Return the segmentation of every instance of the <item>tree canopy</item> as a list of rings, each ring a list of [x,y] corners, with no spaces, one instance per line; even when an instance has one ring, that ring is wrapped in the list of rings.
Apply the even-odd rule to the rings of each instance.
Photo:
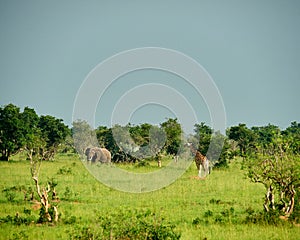
[[[64,142],[66,136],[70,134],[68,127],[64,124],[62,119],[58,119],[51,116],[38,116],[33,108],[25,107],[21,113],[20,108],[12,104],[9,104],[3,107],[0,107],[0,142],[1,160],[5,160],[8,161],[11,156],[22,150],[26,150],[30,159],[37,151],[41,151],[44,158],[48,160],[53,157],[59,145]]]

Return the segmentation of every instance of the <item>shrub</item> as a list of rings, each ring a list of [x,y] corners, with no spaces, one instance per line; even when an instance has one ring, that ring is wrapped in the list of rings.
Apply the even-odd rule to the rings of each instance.
[[[73,200],[77,200],[78,198],[78,193],[73,191],[72,188],[71,188],[67,186],[65,189],[64,194],[63,192],[63,197],[60,199],[67,201]]]
[[[9,223],[15,225],[20,225],[25,224],[23,225],[28,225],[32,223],[36,222],[36,218],[32,215],[31,214],[31,210],[29,209],[24,209],[24,212],[26,216],[22,216],[18,213],[17,212],[15,216],[8,215],[5,217],[0,218],[0,223]]]
[[[69,175],[73,174],[72,169],[72,168],[65,166],[61,167],[58,171],[57,174],[62,175]]]
[[[63,219],[63,223],[66,224],[75,224],[77,220],[77,217],[73,215],[72,215],[68,217]]]
[[[143,160],[139,162],[138,163],[136,166],[137,167],[145,167],[150,166],[149,162],[145,161],[147,160]]]
[[[280,212],[277,210],[271,210],[267,212],[265,211],[261,211],[257,212],[253,211],[247,211],[246,209],[246,214],[247,212],[248,216],[246,216],[245,223],[250,223],[266,225],[273,225],[277,226],[278,225],[283,224],[283,221],[278,217],[280,216]]]
[[[228,209],[226,208],[219,212],[215,212],[215,213],[210,210],[207,210],[204,214],[202,219],[198,217],[194,219],[193,218],[192,224],[195,226],[202,224],[206,224],[205,225],[214,223],[225,224],[237,223],[238,221],[237,215],[233,207],[231,207]]]
[[[180,239],[181,234],[175,231],[175,226],[165,221],[162,217],[158,216],[154,213],[149,210],[145,211],[130,210],[124,211],[124,210],[104,216],[100,216],[97,221],[96,225],[88,226],[78,226],[75,228],[75,232],[70,232],[70,239],[137,239],[135,240],[144,239]]]
[[[6,188],[1,191],[4,193],[4,194],[6,198],[9,202],[13,202],[16,196],[17,187],[13,186],[15,187]]]
[[[11,235],[13,236],[8,239],[13,240],[17,239],[22,240],[29,239],[29,234],[28,236],[25,230],[21,230],[20,232],[15,232]]]

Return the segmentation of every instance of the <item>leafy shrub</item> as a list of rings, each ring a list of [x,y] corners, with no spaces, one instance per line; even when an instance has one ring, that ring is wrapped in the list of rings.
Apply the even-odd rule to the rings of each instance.
[[[137,167],[143,167],[150,166],[149,162],[145,160],[143,160],[139,162],[138,163],[136,166]]]
[[[67,186],[65,189],[64,193],[63,194],[62,200],[68,201],[69,200],[76,200],[77,196],[78,198],[78,193],[73,191],[70,187]]]
[[[66,224],[75,224],[77,220],[77,217],[73,215],[68,217],[64,219],[63,218],[63,223]]]
[[[17,187],[14,186],[9,188],[4,188],[2,191],[4,194],[6,198],[9,202],[13,202],[16,196]]]
[[[278,217],[280,216],[279,211],[275,210],[270,210],[269,212],[263,211],[258,212],[252,211],[245,211],[249,214],[248,215],[245,220],[245,223],[250,223],[266,225],[276,225],[276,226],[281,224],[284,222]]]
[[[92,226],[78,226],[75,228],[75,232],[69,232],[70,239],[137,239],[135,240],[144,239],[180,239],[180,233],[175,232],[175,226],[169,223],[166,223],[164,219],[149,210],[145,211],[130,210],[126,211],[123,210],[109,215],[104,216],[100,216],[97,221],[96,225]]]
[[[234,223],[238,222],[237,216],[233,207],[232,207],[228,209],[223,209],[222,211],[218,212],[215,213],[210,210],[207,210],[204,214],[202,219],[198,217],[194,219],[193,218],[192,224],[195,226],[202,224],[206,224],[204,225],[215,223],[225,224],[229,223]]]
[[[9,223],[15,225],[20,225],[25,224],[23,225],[28,225],[32,223],[36,222],[36,218],[32,215],[31,214],[31,210],[29,209],[24,209],[24,212],[26,216],[22,216],[18,213],[17,212],[15,216],[8,215],[5,217],[0,218],[0,223]]]
[[[13,240],[17,239],[20,240],[24,240],[29,239],[29,235],[27,234],[25,230],[21,230],[20,232],[14,232],[10,238],[9,239],[9,240]]]
[[[202,221],[199,217],[195,217],[197,218],[193,219],[192,224],[195,225],[200,225],[198,224],[202,223]]]
[[[64,166],[62,167],[58,170],[57,174],[62,175],[69,175],[73,174],[72,170],[73,169],[67,166]]]
[[[17,196],[18,193],[23,193],[24,199],[24,201],[29,201],[33,200],[34,196],[34,192],[31,186],[28,187],[24,185],[18,185],[20,186],[7,187],[2,190],[2,191],[4,194],[6,199],[10,202],[15,202],[15,200]]]

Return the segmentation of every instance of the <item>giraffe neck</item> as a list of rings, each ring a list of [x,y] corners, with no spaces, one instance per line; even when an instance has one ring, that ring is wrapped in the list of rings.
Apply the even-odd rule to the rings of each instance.
[[[190,149],[193,154],[195,154],[197,153],[197,151],[191,144]]]
[[[201,160],[202,163],[205,162],[206,158],[202,153],[191,145],[190,148],[193,154],[195,154],[195,157],[200,160]]]

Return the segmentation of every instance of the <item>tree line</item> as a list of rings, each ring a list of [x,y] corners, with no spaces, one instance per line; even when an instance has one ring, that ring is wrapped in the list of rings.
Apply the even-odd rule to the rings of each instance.
[[[300,187],[300,123],[292,122],[290,126],[283,130],[274,125],[248,127],[241,123],[227,129],[225,135],[213,129],[204,123],[196,123],[192,134],[186,135],[177,119],[170,118],[158,125],[144,123],[137,125],[127,124],[126,126],[116,125],[112,127],[100,126],[94,129],[85,121],[74,121],[71,129],[64,124],[62,119],[58,119],[52,116],[39,116],[34,110],[26,106],[22,112],[18,106],[9,104],[0,108],[0,159],[8,161],[13,155],[21,151],[25,152],[31,164],[31,174],[47,214],[42,213],[42,217],[49,219],[55,219],[58,214],[57,209],[53,206],[54,217],[48,214],[48,203],[45,199],[51,191],[55,194],[55,189],[49,185],[41,189],[38,178],[41,161],[52,159],[59,148],[65,151],[73,151],[83,155],[87,147],[100,145],[112,151],[112,162],[134,162],[146,159],[158,159],[163,155],[179,155],[185,151],[184,142],[191,142],[214,163],[214,167],[228,167],[228,161],[238,157],[244,160],[242,166],[246,170],[248,178],[257,183],[263,184],[266,190],[265,199],[263,205],[266,213],[291,219],[299,219],[300,215],[299,197]]]
[[[292,122],[290,126],[283,131],[277,126],[270,124],[266,126],[248,128],[246,124],[242,124],[228,128],[225,135],[221,134],[202,122],[194,124],[194,133],[187,135],[183,132],[181,125],[176,118],[174,119],[170,118],[159,125],[153,125],[148,123],[144,123],[137,125],[127,124],[126,126],[116,125],[110,128],[106,126],[100,126],[94,129],[86,122],[79,120],[74,122],[71,128],[64,124],[62,119],[58,119],[52,116],[38,116],[34,109],[27,107],[21,112],[19,107],[9,104],[0,108],[0,160],[7,160],[15,154],[21,151],[26,151],[28,158],[31,159],[36,154],[41,155],[44,160],[52,159],[57,151],[60,145],[64,145],[66,149],[76,149],[82,155],[87,147],[99,145],[108,149],[112,152],[113,162],[134,161],[150,156],[154,156],[160,154],[168,154],[173,155],[180,154],[183,150],[183,142],[191,142],[198,146],[198,150],[206,155],[218,165],[226,165],[228,160],[236,156],[240,156],[245,158],[257,153],[272,154],[275,148],[280,145],[283,150],[298,154],[300,150],[300,123]]]

